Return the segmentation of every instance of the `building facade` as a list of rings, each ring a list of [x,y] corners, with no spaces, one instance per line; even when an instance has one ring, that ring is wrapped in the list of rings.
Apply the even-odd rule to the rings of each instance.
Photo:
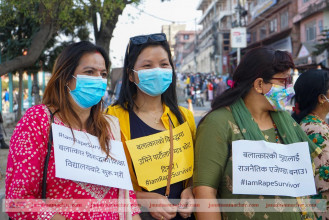
[[[313,55],[316,49],[313,47],[321,42],[323,30],[329,30],[329,0],[222,0],[200,0],[197,10],[202,10],[203,14],[199,22],[203,29],[196,36],[197,42],[194,55],[191,50],[182,57],[181,64],[187,70],[191,71],[194,67],[197,72],[211,72],[219,74],[233,73],[237,65],[237,52],[236,48],[232,48],[230,43],[231,39],[230,32],[233,27],[247,27],[247,47],[242,49],[242,55],[251,48],[262,46],[266,46],[278,50],[282,50],[291,53],[297,66],[313,64],[320,64],[325,67],[329,66],[328,49],[317,55]],[[327,39],[329,35],[327,31]]]
[[[186,26],[185,24],[172,24],[168,25],[163,25],[162,28],[161,32],[166,34],[168,42],[169,43],[172,56],[174,57],[175,53],[174,52],[174,48],[176,43],[176,39],[175,38],[176,34],[180,31],[185,30]]]
[[[196,31],[190,31],[192,30],[188,31],[180,31],[176,34],[175,39],[176,45],[175,43],[174,52],[175,53],[174,60],[175,66],[178,72],[194,72],[197,70],[196,67],[196,63],[194,58],[196,54],[195,47],[196,49],[196,44],[197,44],[195,36],[196,36]],[[191,54],[193,55],[193,59],[190,61],[187,57]]]
[[[236,18],[235,8],[236,8],[239,0],[200,0],[197,10],[202,10],[203,14],[199,22],[200,25],[202,25],[202,31],[198,34],[197,38],[199,43],[197,49],[198,53],[197,58],[198,72],[211,72],[217,74],[224,74],[229,72],[229,62],[228,57],[231,49],[230,46],[230,30],[234,24],[237,19]],[[245,4],[246,0],[240,0],[240,3]]]
[[[249,2],[249,21],[247,27],[249,37],[248,38],[248,47],[245,49],[248,49],[259,46],[266,46],[271,47],[274,49],[286,51],[290,52],[294,57],[296,56],[300,45],[300,30],[299,26],[294,25],[292,18],[296,15],[297,11],[297,7],[296,0],[254,0]]]
[[[315,64],[321,64],[327,67],[329,66],[328,55],[329,49],[318,55],[313,55],[316,50],[315,45],[320,43],[320,40],[324,37],[322,36],[323,30],[329,30],[329,0],[297,0],[298,12],[296,16],[294,16],[293,21],[295,25],[300,27],[300,42],[301,42],[297,56],[295,58],[295,64],[300,66],[304,65]]]

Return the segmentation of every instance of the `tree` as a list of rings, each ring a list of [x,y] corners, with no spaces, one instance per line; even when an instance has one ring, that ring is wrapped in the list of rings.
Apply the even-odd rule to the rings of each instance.
[[[326,29],[322,31],[321,36],[322,36],[320,40],[319,41],[320,43],[316,45],[315,44],[316,52],[315,50],[314,55],[318,55],[322,53],[326,50],[328,50],[329,52],[329,29]]]
[[[13,0],[1,0],[0,9],[0,26],[4,26],[8,22],[15,20],[15,16],[20,13],[34,20],[38,25],[38,29],[29,40],[28,52],[26,56],[19,55],[0,64],[0,76],[12,71],[29,67],[35,64],[43,53],[49,41],[59,34],[64,32],[68,35],[77,35],[86,34],[88,29],[86,24],[80,21],[92,22],[96,44],[103,47],[109,54],[109,47],[113,32],[119,16],[127,4],[137,3],[141,0],[40,0],[23,0],[19,1]],[[98,28],[98,24],[97,13],[100,18],[100,28]]]
[[[89,17],[91,18],[91,22],[93,27],[96,44],[104,48],[108,55],[109,53],[109,49],[111,40],[113,36],[112,35],[119,17],[122,13],[124,8],[129,4],[138,3],[141,1],[139,0],[102,0],[104,1],[98,0],[78,0],[84,8],[84,10],[89,12]],[[99,16],[100,20],[97,20]]]
[[[59,27],[63,26],[69,29],[72,19],[69,17],[70,13],[69,13],[73,5],[71,0],[45,0],[41,1],[37,0],[24,0],[20,1],[12,0],[1,0],[0,9],[0,26],[4,27],[11,22],[15,22],[16,17],[20,15],[20,14],[32,20],[37,26],[31,38],[27,38],[28,42],[27,55],[23,56],[22,54],[12,57],[8,57],[8,60],[0,64],[0,76],[13,71],[26,68],[34,64],[40,56],[49,41],[57,34]],[[15,39],[9,38],[8,44]],[[1,48],[5,46],[2,41]],[[9,49],[6,53],[10,53]]]

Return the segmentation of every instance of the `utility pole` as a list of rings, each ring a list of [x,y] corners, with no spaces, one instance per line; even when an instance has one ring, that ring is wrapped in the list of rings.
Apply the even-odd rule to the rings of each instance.
[[[235,29],[235,27],[231,29],[231,47],[233,48],[237,48],[237,66],[240,62],[241,52],[241,48],[245,48],[247,46],[246,37],[247,33],[246,32],[246,27],[241,27],[243,26],[241,22],[241,17],[247,15],[247,11],[241,6],[240,1],[240,0],[237,1],[237,5],[235,8],[237,18],[236,23],[235,21],[237,27]],[[232,39],[234,39],[234,43],[233,41]],[[232,34],[233,32],[233,36]]]
[[[217,59],[218,55],[217,56],[218,50],[218,36],[217,27],[217,23],[216,19],[217,15],[216,7],[217,3],[218,0],[214,0],[213,13],[214,13],[213,20],[213,38],[213,47],[214,45],[213,55],[215,72],[216,76],[218,71]]]
[[[194,55],[195,69],[195,73],[199,72],[198,71],[197,55],[199,51],[198,50],[198,39],[197,26],[197,22],[195,17],[195,29],[194,44]]]
[[[237,3],[237,9],[238,7],[237,13],[238,27],[241,27],[242,26],[241,23],[240,9],[241,10],[240,0],[238,0]],[[241,56],[241,48],[239,48],[241,47],[237,48],[237,66],[240,62]]]

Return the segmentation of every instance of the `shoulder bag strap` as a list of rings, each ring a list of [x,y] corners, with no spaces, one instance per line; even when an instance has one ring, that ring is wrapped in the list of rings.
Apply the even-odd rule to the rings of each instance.
[[[170,143],[170,157],[168,173],[167,184],[165,194],[165,195],[168,199],[170,192],[170,188],[172,172],[173,164],[173,126],[172,121],[168,113],[169,121],[169,127]]]
[[[42,183],[42,199],[46,199],[46,195],[47,181],[47,173],[49,160],[51,152],[51,148],[53,140],[52,129],[52,124],[54,120],[54,114],[55,114],[59,111],[57,110],[53,113],[51,112],[49,108],[48,109],[48,110],[50,114],[51,118],[50,117],[49,129],[49,133],[47,145],[47,154],[45,159],[44,168]]]

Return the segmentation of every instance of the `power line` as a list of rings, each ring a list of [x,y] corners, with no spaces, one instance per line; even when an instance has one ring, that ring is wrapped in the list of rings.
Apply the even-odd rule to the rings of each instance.
[[[132,5],[130,5],[134,8],[147,15],[157,19],[160,20],[172,23],[188,23],[192,21],[195,21],[196,19],[196,18],[188,20],[182,21],[177,21],[165,19],[149,13],[145,11],[144,10]]]

